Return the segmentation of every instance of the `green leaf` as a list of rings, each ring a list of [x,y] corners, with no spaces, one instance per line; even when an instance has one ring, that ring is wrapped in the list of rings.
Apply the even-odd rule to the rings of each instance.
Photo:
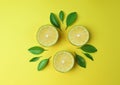
[[[86,63],[85,59],[81,56],[77,54],[76,53],[75,57],[77,64],[82,67],[86,68]]]
[[[97,49],[93,46],[89,44],[86,44],[82,46],[81,49],[86,52],[91,53],[97,52]]]
[[[38,71],[40,71],[46,67],[49,61],[49,59],[44,59],[41,61],[40,62],[38,65],[38,69],[37,67]]]
[[[62,22],[63,22],[64,18],[64,12],[62,11],[59,12],[59,17]]]
[[[83,53],[85,56],[93,61],[94,61],[93,57],[89,54],[87,53]]]
[[[75,12],[70,13],[67,17],[66,22],[67,27],[70,26],[76,21],[77,17],[77,13]],[[66,29],[67,29],[67,28],[66,27]]]
[[[40,57],[36,57],[32,58],[29,62],[34,62],[38,61]]]
[[[60,24],[55,14],[53,13],[51,13],[50,16],[50,20],[51,24],[55,26],[55,27],[60,29],[61,31],[60,26]]]
[[[44,48],[37,46],[35,46],[30,48],[27,50],[33,54],[36,54],[37,55],[42,53],[46,50]]]

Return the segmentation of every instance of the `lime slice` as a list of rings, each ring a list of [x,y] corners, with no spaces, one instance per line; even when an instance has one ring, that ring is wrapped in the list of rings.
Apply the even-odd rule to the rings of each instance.
[[[85,27],[83,26],[74,26],[69,32],[68,34],[68,38],[70,42],[74,45],[79,46],[81,46],[87,43],[89,39],[89,33]]]
[[[44,46],[48,46],[46,47],[54,45],[57,41],[59,36],[58,32],[55,27],[54,27],[50,25],[45,25],[41,27],[40,28],[38,31],[37,35],[37,39],[40,44]]]
[[[71,70],[73,68],[74,64],[74,57],[73,56],[70,52],[66,51],[60,51],[56,53],[53,60],[54,67],[57,71],[62,72],[67,72]]]

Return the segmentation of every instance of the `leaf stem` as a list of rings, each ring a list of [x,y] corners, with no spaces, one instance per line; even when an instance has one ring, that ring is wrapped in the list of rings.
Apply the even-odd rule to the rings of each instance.
[[[63,31],[61,30],[63,29],[59,28],[60,31]]]
[[[67,30],[68,26],[66,26],[65,30]]]
[[[51,59],[52,56],[51,56],[47,59]]]
[[[44,51],[49,51],[45,49],[44,49]]]

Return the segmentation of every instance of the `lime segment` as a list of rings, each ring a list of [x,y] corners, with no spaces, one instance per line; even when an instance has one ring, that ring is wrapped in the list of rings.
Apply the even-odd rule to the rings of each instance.
[[[65,51],[60,51],[55,54],[53,62],[54,66],[55,69],[60,72],[67,72],[71,70],[73,68],[74,64],[74,59],[73,55],[69,52]]]
[[[81,46],[87,43],[89,39],[89,33],[86,28],[87,27],[81,26],[75,26],[69,31],[68,36],[68,38],[70,42],[74,45],[79,46]]]
[[[58,32],[55,27],[54,27],[50,25],[45,25],[41,27],[40,28],[38,31],[37,35],[37,39],[40,44],[44,46],[48,46],[46,47],[54,45],[57,41],[59,36],[58,33]]]

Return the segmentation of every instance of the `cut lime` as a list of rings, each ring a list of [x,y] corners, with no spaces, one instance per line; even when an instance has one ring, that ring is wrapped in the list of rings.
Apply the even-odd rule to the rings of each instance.
[[[55,69],[60,72],[68,72],[69,71],[73,68],[74,64],[74,58],[72,54],[70,52],[66,51],[60,51],[56,53],[53,60],[53,64]]]
[[[41,27],[40,28],[38,31],[37,35],[37,39],[40,44],[44,46],[50,46],[54,45],[57,41],[59,36],[58,32],[55,27],[54,27],[50,25],[45,25]]]
[[[89,39],[89,33],[87,29],[85,28],[87,27],[81,26],[74,26],[69,32],[68,34],[68,38],[70,42],[74,45],[79,46],[81,46],[87,43]]]

